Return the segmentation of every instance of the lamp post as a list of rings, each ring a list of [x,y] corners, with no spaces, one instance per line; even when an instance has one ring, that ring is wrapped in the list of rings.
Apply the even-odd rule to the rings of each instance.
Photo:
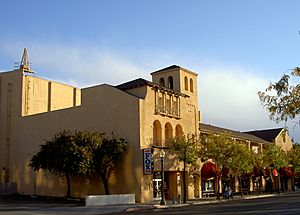
[[[161,180],[162,178],[161,183],[161,200],[160,205],[166,205],[165,197],[164,192],[164,161],[165,153],[163,149],[162,148],[160,152],[161,166]]]

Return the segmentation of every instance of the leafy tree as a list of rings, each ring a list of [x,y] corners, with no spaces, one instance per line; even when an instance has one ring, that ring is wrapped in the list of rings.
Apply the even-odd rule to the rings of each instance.
[[[293,150],[291,150],[287,152],[288,162],[289,166],[293,166],[291,167],[293,168],[295,172],[300,172],[300,145],[296,144],[295,144],[292,149]]]
[[[240,179],[239,184],[241,192],[240,192],[242,197],[243,194],[242,189],[242,185],[241,176],[250,172],[253,171],[254,165],[254,155],[252,151],[246,146],[245,145],[236,143],[237,144],[232,144],[229,146],[229,150],[231,150],[231,155],[229,159],[227,161],[225,165],[229,170],[230,173]]]
[[[71,196],[71,176],[74,175],[86,174],[89,170],[89,160],[84,146],[81,146],[77,144],[73,135],[68,131],[64,131],[55,135],[54,138],[48,141],[43,145],[41,145],[38,153],[33,156],[29,165],[35,172],[41,169],[55,175],[60,176],[65,176],[67,183],[67,190],[66,194],[68,197]]]
[[[287,161],[287,157],[285,152],[278,146],[274,144],[270,144],[264,152],[264,161],[265,165],[273,168],[278,170],[283,167],[288,165]]]
[[[175,153],[177,156],[178,160],[183,162],[183,191],[184,195],[183,196],[183,202],[186,203],[187,199],[187,195],[186,174],[186,168],[187,164],[195,164],[196,162],[199,158],[198,153],[198,149],[197,145],[198,141],[197,142],[196,138],[194,134],[192,137],[183,136],[174,138],[171,142],[171,151]]]
[[[278,178],[280,178],[280,174],[279,170],[284,167],[287,167],[288,165],[288,159],[286,153],[278,146],[274,144],[270,144],[264,152],[263,157],[264,162],[267,167],[269,167],[270,175],[272,178],[272,172],[270,171],[276,170],[278,173]],[[278,189],[279,187],[279,179],[278,181]],[[278,191],[279,193],[279,188]]]
[[[99,132],[83,131],[77,131],[73,134],[68,131],[64,131],[55,135],[53,139],[48,141],[43,145],[41,145],[38,153],[32,157],[31,161],[29,166],[34,170],[37,171],[41,169],[57,176],[65,176],[67,183],[67,196],[71,196],[71,176],[76,175],[89,175],[97,172],[100,176],[104,185],[105,193],[109,195],[108,182],[111,172],[121,160],[123,152],[127,150],[127,141],[114,135],[111,140],[104,136],[104,134]]]
[[[219,194],[220,190],[219,181],[221,176],[222,170],[223,167],[226,166],[228,161],[231,157],[232,153],[230,145],[233,144],[233,140],[230,138],[228,133],[220,133],[222,134],[217,134],[201,135],[201,140],[200,140],[202,147],[200,151],[200,157],[206,160],[210,159],[214,162],[217,167],[217,173],[215,177],[217,188],[216,195],[217,193],[217,199],[221,199]]]
[[[277,121],[277,122],[282,121],[286,121],[294,118],[300,114],[300,84],[290,85],[290,75],[284,74],[279,81],[274,83],[270,83],[268,87],[263,91],[258,92],[259,98],[264,107],[269,111],[270,115],[270,119]],[[300,68],[296,67],[291,74],[293,76],[300,76]]]
[[[103,136],[102,139],[102,144],[93,149],[93,171],[99,175],[102,181],[104,186],[105,194],[110,194],[109,190],[108,181],[110,176],[112,172],[119,163],[121,162],[123,153],[127,150],[128,144],[126,140],[115,135],[112,135],[112,139],[108,139],[107,137]]]

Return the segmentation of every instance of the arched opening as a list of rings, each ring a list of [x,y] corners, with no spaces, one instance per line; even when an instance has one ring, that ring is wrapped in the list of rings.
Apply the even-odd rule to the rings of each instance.
[[[177,124],[179,125],[176,125],[175,130],[175,136],[180,138],[181,137],[183,136],[183,131],[181,125]]]
[[[153,144],[157,146],[162,146],[162,138],[161,123],[157,120],[155,120],[153,124]]]
[[[170,76],[168,78],[168,88],[173,89],[173,78],[174,77]]]
[[[188,79],[185,75],[184,82],[185,86],[185,90],[188,90]]]
[[[165,126],[165,146],[169,146],[170,142],[171,143],[173,136],[173,132],[172,125],[170,123],[166,123]]]
[[[165,83],[164,78],[160,78],[159,81],[159,85],[163,87],[165,87]]]
[[[190,78],[190,92],[193,92],[194,91],[193,86],[193,80],[194,79]]]
[[[212,193],[215,193],[215,177],[217,173],[218,170],[216,165],[213,163],[209,161],[205,163],[204,164],[201,169],[201,177],[202,181],[201,182],[202,192],[203,196],[208,195]]]

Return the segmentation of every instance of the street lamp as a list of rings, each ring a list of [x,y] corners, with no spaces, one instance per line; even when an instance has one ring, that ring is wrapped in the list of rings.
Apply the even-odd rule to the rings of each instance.
[[[163,149],[162,148],[160,152],[161,166],[161,180],[162,178],[161,183],[161,200],[160,205],[166,205],[165,197],[164,192],[164,161],[165,153]]]

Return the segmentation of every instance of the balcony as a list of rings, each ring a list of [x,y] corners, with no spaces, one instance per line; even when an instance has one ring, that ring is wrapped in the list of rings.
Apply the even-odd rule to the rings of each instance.
[[[155,106],[155,114],[159,114],[164,116],[173,117],[179,119],[181,118],[180,115],[179,111],[177,107],[167,107],[159,104]]]

